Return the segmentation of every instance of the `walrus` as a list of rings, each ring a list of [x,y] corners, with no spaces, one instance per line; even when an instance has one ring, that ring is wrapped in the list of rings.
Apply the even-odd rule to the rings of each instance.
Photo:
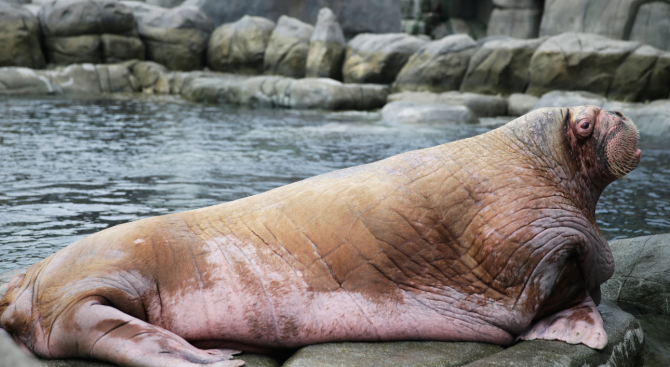
[[[81,239],[37,263],[2,287],[0,326],[25,349],[42,358],[94,358],[126,366],[240,366],[245,362],[231,358],[238,350],[254,352],[272,351],[324,342],[418,340],[487,342],[507,346],[520,339],[550,339],[582,344],[600,350],[608,341],[598,309],[599,286],[613,274],[614,264],[609,245],[596,224],[595,206],[606,186],[631,171],[639,163],[638,134],[634,124],[619,112],[609,112],[593,106],[539,109],[485,134],[310,178],[254,196],[206,208],[139,220],[110,228]]]

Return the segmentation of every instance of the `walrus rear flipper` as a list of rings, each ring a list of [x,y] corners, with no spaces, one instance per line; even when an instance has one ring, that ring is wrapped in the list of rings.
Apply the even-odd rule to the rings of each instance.
[[[589,295],[582,302],[572,307],[548,316],[542,319],[538,322],[530,327],[519,336],[519,339],[528,340],[542,339],[547,340],[561,340],[571,344],[576,344],[581,343],[595,349],[602,349],[607,345],[608,339],[604,326],[602,318],[594,302]]]
[[[167,366],[192,367],[196,366],[229,367],[245,365],[243,360],[231,360],[233,354],[240,352],[232,350],[199,350],[172,332],[140,320],[107,305],[105,299],[92,297],[83,300],[69,311],[69,314],[59,320],[52,331],[50,349],[60,351],[53,357],[62,358],[74,357],[85,358],[94,358],[111,362],[123,366]]]

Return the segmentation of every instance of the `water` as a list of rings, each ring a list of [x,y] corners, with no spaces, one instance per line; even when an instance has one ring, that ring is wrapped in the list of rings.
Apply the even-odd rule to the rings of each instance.
[[[177,100],[138,99],[48,99],[0,99],[0,272],[30,265],[83,236],[114,225],[146,217],[198,208],[244,197],[329,171],[375,161],[403,152],[432,146],[483,133],[497,126],[495,119],[488,126],[444,127],[392,127],[380,122],[378,113],[352,112],[329,113],[282,110],[254,110],[221,106],[192,104]],[[640,165],[627,179],[616,182],[605,191],[596,210],[600,226],[608,239],[670,232],[670,147],[661,139],[642,135],[640,146],[644,154]]]

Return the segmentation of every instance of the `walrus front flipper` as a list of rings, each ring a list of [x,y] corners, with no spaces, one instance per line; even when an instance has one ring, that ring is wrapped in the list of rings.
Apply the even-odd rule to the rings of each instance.
[[[582,302],[572,307],[546,317],[530,327],[519,336],[519,339],[528,340],[542,339],[547,340],[560,340],[572,344],[577,344],[581,343],[595,349],[602,349],[607,345],[608,339],[604,327],[602,318],[594,302],[589,295]]]
[[[203,350],[196,348],[174,333],[126,314],[115,308],[105,305],[105,301],[94,297],[83,300],[56,322],[51,334],[50,345],[53,357],[60,358],[76,357],[83,358],[93,358],[111,362],[121,366],[192,367],[199,366],[222,367],[244,366],[244,360],[232,360],[232,355],[240,352],[232,350]]]

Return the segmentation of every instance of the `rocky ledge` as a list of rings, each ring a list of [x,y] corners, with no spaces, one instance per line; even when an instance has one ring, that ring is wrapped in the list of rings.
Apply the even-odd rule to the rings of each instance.
[[[617,266],[614,276],[601,286],[603,299],[598,308],[603,318],[609,342],[603,350],[597,351],[582,345],[572,345],[557,341],[522,341],[508,348],[482,343],[436,342],[340,343],[333,343],[308,346],[297,351],[284,362],[269,356],[253,354],[244,354],[239,356],[250,367],[290,367],[313,366],[323,367],[368,366],[466,366],[470,367],[535,366],[608,366],[631,367],[643,365],[642,359],[659,359],[658,355],[649,354],[650,346],[644,347],[645,342],[655,349],[658,341],[651,340],[646,342],[644,328],[654,330],[655,325],[647,319],[642,324],[634,317],[620,308],[613,302],[626,302],[627,307],[636,306],[653,308],[667,320],[670,310],[667,306],[670,295],[670,234],[611,241],[611,246]],[[52,367],[103,367],[112,365],[95,361],[73,360],[38,360],[28,356],[5,334],[0,334],[0,367],[34,367],[46,365]],[[18,269],[0,275],[0,285],[8,282],[13,275],[26,269]]]

